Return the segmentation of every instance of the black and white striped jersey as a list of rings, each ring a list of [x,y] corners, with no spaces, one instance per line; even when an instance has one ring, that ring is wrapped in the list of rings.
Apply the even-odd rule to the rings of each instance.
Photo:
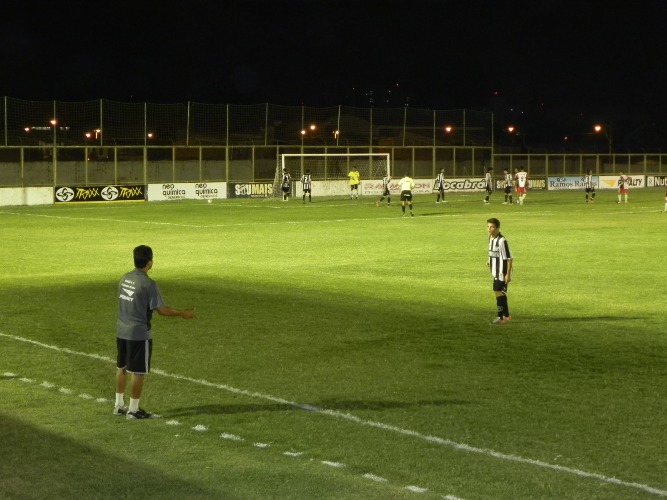
[[[592,174],[588,174],[584,176],[583,181],[584,187],[585,189],[589,189],[594,188],[593,176]]]
[[[301,181],[303,190],[307,190],[311,189],[311,178],[310,174],[305,174],[301,177]]]
[[[504,280],[504,277],[508,270],[508,261],[512,260],[512,255],[507,241],[501,233],[499,233],[495,238],[490,236],[489,241],[489,266],[493,277],[497,280]]]
[[[439,173],[436,178],[435,181],[435,189],[440,190],[445,188],[445,178],[443,173]]]

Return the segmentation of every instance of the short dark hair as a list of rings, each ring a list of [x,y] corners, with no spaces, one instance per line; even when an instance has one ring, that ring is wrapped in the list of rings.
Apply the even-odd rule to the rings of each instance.
[[[142,269],[146,267],[148,263],[153,260],[153,252],[150,246],[144,245],[139,245],[133,249],[134,264],[137,269]]]
[[[493,225],[498,229],[499,229],[501,224],[499,220],[496,218],[489,218],[488,220],[487,218],[487,223],[489,223]]]

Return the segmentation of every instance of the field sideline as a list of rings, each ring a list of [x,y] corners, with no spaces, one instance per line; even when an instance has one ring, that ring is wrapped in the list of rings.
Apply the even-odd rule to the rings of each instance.
[[[667,497],[665,434],[667,427],[667,341],[664,334],[664,250],[666,242],[663,190],[635,190],[628,204],[617,205],[615,192],[599,191],[595,205],[584,204],[583,193],[529,191],[525,206],[502,206],[499,192],[484,206],[481,194],[448,194],[448,203],[435,205],[435,196],[417,196],[414,217],[401,217],[397,196],[390,206],[375,207],[376,198],[292,200],[239,200],[2,208],[0,212],[5,270],[0,277],[0,395],[0,438],[15,451],[0,466],[0,497],[195,498],[645,498]],[[153,246],[156,264],[152,272],[170,306],[197,308],[196,322],[156,318],[153,372],[148,378],[142,406],[163,416],[162,421],[130,422],[112,416],[115,294],[118,278],[131,267],[131,249],[139,243]],[[496,310],[486,263],[486,218],[498,217],[515,256],[515,274],[508,293],[513,322],[502,326],[490,325]]]

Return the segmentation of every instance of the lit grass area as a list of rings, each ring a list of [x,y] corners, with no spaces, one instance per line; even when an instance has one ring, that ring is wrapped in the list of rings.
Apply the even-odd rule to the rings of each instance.
[[[0,498],[457,498],[464,499],[579,498],[619,499],[667,497],[667,345],[664,298],[667,213],[662,213],[664,190],[635,190],[628,204],[617,204],[615,191],[599,191],[594,204],[585,204],[583,192],[529,192],[524,206],[501,205],[501,193],[494,193],[488,206],[480,194],[448,194],[448,204],[435,204],[435,196],[416,196],[413,217],[402,217],[397,196],[390,207],[375,207],[375,199],[313,198],[312,204],[275,199],[0,208],[3,272],[0,276],[0,439],[8,451],[0,465]],[[134,422],[113,416],[116,290],[120,276],[132,268],[132,247],[149,244],[155,252],[153,276],[170,306],[197,308],[197,321],[156,317],[154,323],[153,373],[148,376],[141,406],[164,417],[160,420]],[[488,268],[486,218],[498,217],[516,260],[508,298],[513,321],[501,326],[490,325],[496,310]]]

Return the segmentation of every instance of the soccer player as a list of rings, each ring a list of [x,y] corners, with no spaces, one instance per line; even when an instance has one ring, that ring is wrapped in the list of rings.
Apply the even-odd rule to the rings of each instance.
[[[513,204],[512,195],[513,177],[508,169],[503,169],[504,177],[504,181],[503,179],[504,187],[504,200],[503,204]]]
[[[383,179],[383,193],[379,200],[375,202],[377,207],[378,205],[378,208],[385,197],[387,198],[387,206],[390,206],[390,194],[391,196],[389,185],[391,181],[391,177],[388,173]]]
[[[287,169],[283,169],[281,184],[282,188],[283,196],[283,201],[289,201],[289,196],[291,189],[291,177]]]
[[[357,168],[354,165],[348,174],[351,193],[351,199],[358,199],[359,195],[358,189],[360,182],[360,174]]]
[[[618,199],[617,203],[621,203],[622,196],[624,196],[624,203],[628,203],[629,183],[631,180],[630,176],[625,175],[623,171],[620,171],[620,174],[618,182]]]
[[[666,191],[665,194],[665,201],[664,212],[667,212],[667,181],[666,179],[665,186]]]
[[[517,203],[523,205],[526,194],[526,189],[528,184],[527,179],[527,174],[524,170],[523,166],[520,166],[517,173],[515,175],[516,186],[517,198],[518,198]]]
[[[305,205],[306,194],[308,194],[309,202],[312,202],[311,187],[311,177],[309,169],[307,169],[301,179],[303,194],[303,202]]]
[[[504,236],[500,233],[500,221],[496,218],[487,219],[487,230],[489,234],[489,249],[487,265],[490,268],[493,279],[493,290],[495,294],[498,316],[493,320],[493,324],[501,325],[512,319],[509,310],[507,297],[508,285],[512,278],[513,258],[507,241]]]
[[[434,182],[434,187],[437,191],[437,196],[436,201],[437,205],[442,199],[442,203],[446,203],[445,198],[445,170],[443,167],[440,172],[437,176]]]
[[[402,216],[405,216],[405,211],[406,203],[409,207],[411,217],[414,216],[412,205],[412,191],[416,185],[413,180],[410,176],[408,171],[405,175],[399,182],[401,193],[400,197],[402,208]]]
[[[485,189],[486,195],[484,201],[485,204],[489,204],[489,198],[493,191],[492,180],[492,168],[489,167],[486,172],[484,182],[485,180]]]
[[[586,203],[593,203],[596,194],[595,187],[593,180],[592,170],[590,168],[584,178],[584,187],[586,195],[585,194],[586,199]]]
[[[192,319],[196,317],[193,310],[178,310],[165,305],[157,284],[147,275],[153,266],[153,253],[151,248],[145,245],[140,245],[133,249],[133,256],[135,269],[122,276],[118,288],[118,309],[116,326],[117,348],[117,364],[115,406],[112,415],[121,416],[125,415],[127,419],[160,418],[138,407],[143,388],[144,376],[149,373],[152,350],[152,336],[151,321],[153,311],[157,311],[159,315]],[[127,373],[131,373],[131,394],[129,408],[125,409],[124,400],[127,378]]]

